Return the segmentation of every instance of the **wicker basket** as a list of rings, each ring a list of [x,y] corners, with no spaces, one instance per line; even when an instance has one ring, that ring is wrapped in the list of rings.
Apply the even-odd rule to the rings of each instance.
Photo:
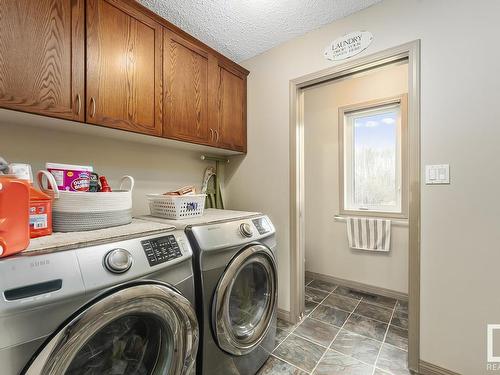
[[[203,215],[205,203],[206,194],[196,194],[177,196],[173,195],[149,194],[147,196],[149,203],[150,211],[152,216],[176,220],[201,216]]]
[[[112,192],[82,192],[62,191],[58,190],[56,182],[53,176],[48,171],[40,171],[38,174],[38,182],[41,189],[46,193],[54,197],[53,210],[53,230],[56,232],[67,232],[86,231],[106,228],[128,224],[132,221],[132,191],[134,184],[134,179],[130,176],[124,176],[121,182],[120,189]],[[48,185],[51,189],[44,187],[43,181],[43,177],[47,179]],[[130,186],[129,189],[122,189],[127,180]]]

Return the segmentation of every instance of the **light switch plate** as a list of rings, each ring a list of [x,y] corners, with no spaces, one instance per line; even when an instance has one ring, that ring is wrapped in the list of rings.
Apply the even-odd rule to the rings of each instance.
[[[450,184],[449,164],[441,164],[439,165],[426,165],[425,169],[426,173],[426,184],[432,185],[439,184]]]

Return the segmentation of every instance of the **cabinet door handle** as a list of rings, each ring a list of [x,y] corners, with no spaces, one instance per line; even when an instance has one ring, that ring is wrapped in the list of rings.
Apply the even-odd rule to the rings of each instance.
[[[214,132],[212,128],[209,129],[210,133],[210,140],[213,140],[214,138]]]
[[[219,141],[219,131],[217,130],[215,130],[216,140],[217,144]]]
[[[96,105],[94,97],[91,97],[90,100],[91,110],[90,117],[94,117],[95,115],[96,109]]]
[[[80,94],[77,94],[76,96],[77,106],[76,115],[80,115],[81,107],[81,99]]]

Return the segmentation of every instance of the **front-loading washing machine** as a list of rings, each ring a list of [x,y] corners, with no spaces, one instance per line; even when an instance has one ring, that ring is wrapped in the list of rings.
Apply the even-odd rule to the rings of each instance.
[[[101,245],[45,254],[15,256],[0,261],[0,285],[2,296],[0,300],[0,372],[5,375],[25,374],[34,375],[142,375],[189,374],[194,370],[199,337],[199,333],[194,304],[194,292],[191,249],[184,231],[172,231],[154,235]]]

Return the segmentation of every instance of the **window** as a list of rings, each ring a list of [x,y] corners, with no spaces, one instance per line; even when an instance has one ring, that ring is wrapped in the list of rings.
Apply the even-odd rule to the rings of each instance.
[[[406,139],[406,96],[395,98],[348,107],[341,108],[339,112],[339,139],[342,143],[340,149],[340,164],[344,168],[339,168],[341,185],[341,213],[347,214],[380,215],[406,217],[406,170],[403,166],[406,159],[407,146]]]

